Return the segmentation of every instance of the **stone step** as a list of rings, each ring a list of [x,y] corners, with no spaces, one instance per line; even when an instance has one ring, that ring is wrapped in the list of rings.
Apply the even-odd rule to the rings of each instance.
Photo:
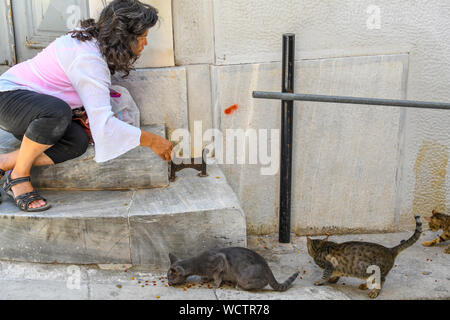
[[[42,213],[25,213],[20,211],[10,199],[5,199],[0,206],[0,260],[42,263],[53,263],[86,265],[93,264],[127,264],[165,268],[169,265],[168,252],[182,256],[189,256],[200,251],[216,247],[233,246],[246,246],[246,220],[236,196],[230,188],[222,171],[216,166],[210,166],[209,177],[199,178],[195,170],[189,169],[177,173],[178,179],[167,188],[159,189],[124,191],[55,191],[49,190],[41,192],[53,206],[50,210]]]
[[[149,148],[139,147],[127,153],[116,159],[103,163],[97,163],[93,160],[95,155],[93,146],[90,146],[84,155],[76,159],[60,164],[53,166],[33,168],[32,173],[33,186],[40,189],[67,190],[116,190],[147,189],[165,187],[169,185],[168,176],[168,164],[162,160]],[[15,138],[12,134],[0,130],[0,154],[8,153],[18,149],[20,146],[20,141]],[[166,138],[165,126],[161,125],[147,126],[142,128]]]

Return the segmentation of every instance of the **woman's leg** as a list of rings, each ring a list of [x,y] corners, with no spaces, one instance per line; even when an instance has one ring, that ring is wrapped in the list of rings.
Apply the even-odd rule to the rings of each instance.
[[[0,154],[0,168],[5,171],[8,171],[14,169],[20,150],[20,149],[13,152],[6,154]],[[52,160],[44,153],[37,158],[34,163],[33,166],[39,167],[40,166],[45,166],[52,165],[54,164]]]
[[[39,166],[39,163],[45,163],[47,157],[54,164],[64,163],[65,162],[79,157],[83,155],[86,151],[89,145],[89,137],[82,127],[78,122],[72,121],[65,133],[65,135],[52,147],[45,151],[44,155],[40,158],[36,159],[38,163],[35,162],[34,166]]]
[[[52,147],[49,145],[45,145],[39,144],[29,139],[25,136],[23,139],[21,147],[18,154],[14,168],[11,174],[11,179],[15,179],[23,177],[27,177],[31,175],[31,169],[35,161],[38,157],[42,156],[45,151]],[[27,193],[32,192],[34,189],[30,183],[23,183],[15,186],[11,188],[15,196]],[[41,200],[31,202],[29,208],[38,208],[46,205],[45,201]]]
[[[5,171],[8,171],[14,169],[20,150],[18,150],[8,154],[0,155],[0,168]],[[46,166],[54,164],[52,160],[45,154],[41,154],[34,162],[33,166]],[[44,201],[37,201],[29,206],[32,208],[39,207],[46,205]],[[13,188],[14,192],[21,194],[25,193],[28,189],[23,191]]]
[[[30,176],[31,167],[36,163],[51,164],[51,158],[44,153],[53,147],[64,135],[72,121],[72,115],[70,107],[63,101],[57,98],[28,91],[19,90],[0,94],[0,127],[5,130],[12,133],[16,136],[23,136],[22,144],[19,151],[6,156],[8,164],[0,169],[7,170],[14,166],[11,176],[14,179]],[[34,190],[30,182],[26,182],[17,185],[11,188],[15,197],[30,192]],[[44,206],[45,202],[40,200],[31,203],[29,208],[38,208]]]
[[[37,153],[38,155],[32,166],[46,166],[60,163],[77,158],[85,153],[89,145],[89,138],[81,126],[76,122],[72,122],[62,139],[58,143],[51,147],[43,145],[37,144],[25,137],[23,139],[22,145],[21,149],[5,155],[0,155],[0,168],[6,171],[14,169],[11,178],[14,179],[21,177],[29,176],[31,168],[28,168],[29,162],[22,164],[17,159],[32,159]],[[22,184],[12,188],[14,194],[22,194],[33,191],[31,184]],[[43,200],[31,203],[30,208],[39,208],[46,204]],[[23,152],[32,152],[29,154],[20,154]]]
[[[48,149],[38,157],[33,164],[33,167],[48,166],[53,165],[77,158],[85,153],[89,145],[89,136],[84,131],[82,126],[77,122],[72,122],[62,139],[59,140],[57,144]],[[14,169],[16,165],[18,154],[19,156],[20,149],[7,154],[0,154],[0,169],[7,171]],[[17,140],[23,140],[24,136],[17,136]]]

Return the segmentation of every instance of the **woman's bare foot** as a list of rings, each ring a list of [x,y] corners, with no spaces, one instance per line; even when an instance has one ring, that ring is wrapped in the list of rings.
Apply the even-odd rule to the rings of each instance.
[[[4,170],[6,172],[14,168],[15,162],[15,160],[18,154],[18,151],[8,154],[0,154],[0,169]]]

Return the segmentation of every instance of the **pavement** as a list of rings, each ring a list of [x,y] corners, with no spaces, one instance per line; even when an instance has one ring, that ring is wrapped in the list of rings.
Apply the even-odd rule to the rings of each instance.
[[[149,270],[134,268],[129,265],[118,265],[82,266],[20,263],[0,261],[0,300],[156,300],[217,300],[221,301],[234,300],[368,300],[367,291],[362,291],[357,288],[362,283],[359,279],[343,278],[337,284],[320,287],[313,286],[313,282],[321,277],[322,273],[309,256],[306,247],[306,238],[293,236],[291,244],[279,244],[277,235],[248,236],[248,247],[256,251],[265,257],[279,282],[283,282],[297,270],[301,273],[290,290],[282,293],[272,291],[270,287],[258,292],[248,292],[236,289],[228,284],[218,289],[212,288],[212,284],[202,283],[199,278],[191,277],[189,283],[181,287],[171,287],[167,285],[166,270]],[[442,253],[447,244],[427,249],[421,245],[422,241],[433,239],[437,233],[426,231],[415,245],[402,253],[396,260],[396,264],[388,276],[384,287],[378,299],[385,300],[450,300],[450,255]],[[394,246],[411,236],[412,232],[387,234],[334,236],[329,239],[337,242],[352,241],[367,241],[374,242],[387,246]]]

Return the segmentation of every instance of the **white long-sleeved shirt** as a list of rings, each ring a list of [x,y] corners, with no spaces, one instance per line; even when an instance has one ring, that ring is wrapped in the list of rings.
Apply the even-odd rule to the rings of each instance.
[[[95,146],[95,162],[104,162],[114,159],[139,146],[141,135],[141,130],[114,117],[112,110],[110,96],[111,76],[108,66],[99,49],[95,40],[83,42],[73,38],[68,34],[57,39],[34,58],[14,66],[0,77],[0,91],[29,90],[59,98],[66,102],[73,110],[82,106],[86,109]]]

